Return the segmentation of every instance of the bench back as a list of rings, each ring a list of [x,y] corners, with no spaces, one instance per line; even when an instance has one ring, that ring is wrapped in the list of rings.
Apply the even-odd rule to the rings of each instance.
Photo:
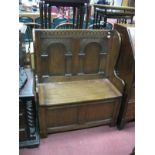
[[[62,30],[36,29],[34,33],[35,37],[34,43],[35,47],[35,63],[36,73],[38,76],[38,82],[48,82],[53,80],[51,79],[56,79],[60,81],[65,79],[70,80],[82,78],[90,79],[91,78],[100,78],[109,77],[113,72],[119,52],[120,44],[120,37],[116,30],[111,30],[81,30],[76,29],[72,30]]]

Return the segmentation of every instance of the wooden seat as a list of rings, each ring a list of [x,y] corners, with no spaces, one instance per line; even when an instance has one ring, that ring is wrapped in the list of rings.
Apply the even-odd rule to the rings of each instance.
[[[113,84],[107,79],[99,79],[95,80],[82,80],[78,81],[60,82],[48,83],[40,84],[39,87],[39,92],[40,104],[41,106],[45,105],[48,106],[66,104],[71,104],[91,101],[104,100],[110,98],[116,98],[121,96],[122,95],[119,90],[117,90]]]
[[[116,125],[117,118],[119,110],[121,104],[121,100],[124,88],[124,81],[118,77],[115,70],[115,66],[119,52],[120,42],[120,36],[116,31],[110,30],[109,31],[96,29],[92,30],[81,30],[77,29],[65,30],[58,29],[52,30],[43,30],[35,29],[35,51],[36,73],[38,81],[37,85],[39,104],[39,111],[40,133],[42,137],[46,137],[48,133],[78,129],[106,124],[112,125]]]

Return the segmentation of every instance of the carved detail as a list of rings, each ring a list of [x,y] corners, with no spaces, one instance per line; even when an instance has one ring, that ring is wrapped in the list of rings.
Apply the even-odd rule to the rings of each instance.
[[[55,45],[56,44],[62,44],[66,50],[66,51],[70,51],[70,40],[68,39],[53,39],[51,40],[50,38],[46,39],[48,38],[44,39],[41,39],[41,48],[42,54],[46,54],[47,53],[47,49],[51,46]]]
[[[35,124],[33,108],[32,101],[30,100],[26,102],[26,110],[27,116],[26,114],[27,118],[27,122],[28,126],[29,135],[31,138],[35,137]]]
[[[108,64],[112,61],[110,58],[115,49],[112,49],[112,44],[115,48],[115,40],[119,39],[117,32],[113,30],[109,31],[105,30],[77,30],[79,29],[73,30],[60,30],[62,29],[56,30],[41,30],[37,29],[39,30],[35,30],[36,37],[36,41],[37,53],[36,51],[37,59],[37,64],[36,69],[38,67],[37,72],[38,70],[39,81],[43,81],[41,79],[47,79],[41,75],[56,76],[76,75],[81,74],[99,74],[103,73],[107,77],[112,74],[113,66],[115,62],[112,62],[112,66]],[[109,40],[107,37],[110,35]]]
[[[34,30],[37,32],[38,31],[40,33],[40,37],[41,39],[46,38],[46,39],[51,38],[55,38],[55,39],[57,38],[61,40],[63,38],[105,38],[111,34],[111,36],[113,36],[113,32],[115,31],[104,30],[106,31],[96,30],[95,31],[95,32],[91,30],[87,29],[88,30],[82,30],[80,29],[79,31],[79,29],[75,31],[75,30],[49,30],[45,29],[47,30]]]

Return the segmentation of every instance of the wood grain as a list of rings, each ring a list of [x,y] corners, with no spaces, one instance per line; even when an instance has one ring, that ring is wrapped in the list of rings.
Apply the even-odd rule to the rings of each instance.
[[[39,100],[45,102],[40,102],[41,107],[43,105],[49,106],[63,104],[73,103],[89,101],[97,100],[101,100],[111,98],[116,98],[121,96],[121,94],[108,79],[99,79],[97,80],[85,80],[66,82],[60,82],[50,83],[40,84],[39,87],[39,91],[41,92],[45,92],[43,96],[40,92],[39,97]]]

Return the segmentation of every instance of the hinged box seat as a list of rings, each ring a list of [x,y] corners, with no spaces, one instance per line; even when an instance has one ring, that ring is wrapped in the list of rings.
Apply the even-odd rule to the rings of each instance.
[[[77,81],[61,82],[47,83],[39,84],[39,92],[40,106],[48,106],[61,105],[79,103],[83,102],[96,101],[105,100],[111,98],[109,99],[113,99],[121,97],[122,95],[118,89],[107,79],[96,79],[94,80],[81,80]]]

